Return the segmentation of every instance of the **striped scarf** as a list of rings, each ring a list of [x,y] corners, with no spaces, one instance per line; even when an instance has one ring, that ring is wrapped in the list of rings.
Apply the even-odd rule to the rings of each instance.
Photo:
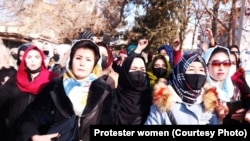
[[[172,85],[172,86],[176,92],[184,102],[189,104],[193,104],[195,103],[198,96],[200,96],[202,90],[192,90],[187,82],[186,83],[185,77],[185,73],[190,64],[194,61],[198,61],[202,63],[203,67],[206,68],[206,66],[205,62],[201,56],[199,54],[191,53],[192,54],[187,54],[183,56],[179,63],[175,66],[173,68],[171,74],[171,78],[169,81],[170,85]]]

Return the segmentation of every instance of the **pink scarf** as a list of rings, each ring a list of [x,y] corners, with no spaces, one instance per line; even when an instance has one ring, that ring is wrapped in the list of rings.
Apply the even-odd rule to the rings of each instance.
[[[16,83],[19,89],[23,92],[24,92],[36,95],[52,78],[56,76],[56,75],[47,70],[46,66],[44,61],[42,61],[41,68],[41,69],[38,75],[34,80],[30,82],[28,78],[28,73],[26,70],[25,58],[26,58],[29,51],[34,49],[39,51],[41,55],[43,60],[44,60],[44,56],[43,52],[37,47],[35,46],[30,46],[25,52],[23,58],[19,67],[17,71],[16,79]]]

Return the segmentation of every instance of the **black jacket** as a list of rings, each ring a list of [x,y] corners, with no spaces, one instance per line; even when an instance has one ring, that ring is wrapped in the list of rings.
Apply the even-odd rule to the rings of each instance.
[[[19,115],[24,111],[28,104],[29,104],[32,102],[36,95],[31,94],[23,92],[20,91],[16,84],[16,78],[14,74],[1,88],[0,86],[0,111],[2,118],[4,118],[6,122],[5,123],[7,127],[10,127]]]
[[[46,134],[47,130],[54,124],[69,117],[64,117],[60,111],[60,109],[67,113],[70,116],[75,115],[72,104],[70,100],[67,96],[64,90],[62,77],[53,80],[42,90],[36,98],[28,107],[25,112],[21,115],[16,123],[13,127],[13,133],[12,135],[16,141],[28,141],[30,137],[36,134]],[[89,126],[93,124],[113,124],[113,113],[112,109],[113,105],[112,98],[111,87],[105,83],[105,82],[101,77],[93,82],[90,88],[86,106],[84,110],[80,121],[81,125],[79,129],[80,138],[85,141],[89,141]],[[106,94],[103,94],[105,90]],[[50,96],[55,95],[52,97]]]

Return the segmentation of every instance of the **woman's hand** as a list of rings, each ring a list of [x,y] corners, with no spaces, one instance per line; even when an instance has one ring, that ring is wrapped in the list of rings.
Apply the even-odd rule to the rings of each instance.
[[[149,43],[147,39],[140,39],[136,48],[134,52],[139,54],[142,53],[143,50],[147,47],[148,43]]]
[[[172,42],[172,46],[175,51],[179,51],[180,49],[180,42],[179,38],[178,38],[174,39],[174,41]]]
[[[245,122],[246,120],[249,124],[250,122],[250,109],[246,111],[248,112],[245,113],[245,118],[244,116],[245,120]]]
[[[127,57],[127,55],[125,54],[121,54],[120,56],[121,58],[119,66],[123,66],[122,65],[124,61]]]
[[[215,110],[220,121],[222,121],[226,116],[227,114],[228,116],[229,110],[229,109],[227,105],[226,104],[226,103],[219,101],[218,101],[217,105],[215,109]]]
[[[231,119],[238,120],[236,121],[242,122],[244,120],[245,114],[246,109],[242,108],[240,109],[238,109],[233,115],[232,113]]]
[[[213,33],[211,29],[210,28],[206,28],[205,31],[206,36],[210,39],[213,38]]]
[[[53,133],[55,134],[40,135],[35,135],[31,137],[31,140],[34,141],[53,141],[53,137],[55,139],[59,137],[61,135],[58,133]]]

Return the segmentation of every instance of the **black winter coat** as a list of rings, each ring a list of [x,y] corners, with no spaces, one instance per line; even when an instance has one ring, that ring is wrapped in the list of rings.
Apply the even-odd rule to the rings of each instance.
[[[1,88],[0,86],[0,112],[3,117],[4,114],[5,123],[7,127],[10,127],[16,119],[26,108],[34,99],[36,95],[31,94],[22,92],[19,89],[16,84],[16,78],[14,74]]]
[[[22,141],[28,141],[31,136],[38,134],[46,134],[47,130],[54,124],[63,120],[69,118],[62,115],[59,109],[63,109],[69,116],[75,115],[72,104],[70,100],[67,96],[64,90],[62,77],[53,80],[42,90],[36,98],[27,108],[25,112],[21,115],[13,128],[12,136],[15,138],[11,140]],[[85,141],[89,140],[90,125],[99,124],[113,124],[113,107],[111,87],[101,78],[100,78],[92,82],[90,88],[86,106],[83,112],[81,117],[79,130],[80,138]],[[104,90],[106,90],[107,94],[104,94]],[[53,98],[50,96],[52,95],[56,96]]]

